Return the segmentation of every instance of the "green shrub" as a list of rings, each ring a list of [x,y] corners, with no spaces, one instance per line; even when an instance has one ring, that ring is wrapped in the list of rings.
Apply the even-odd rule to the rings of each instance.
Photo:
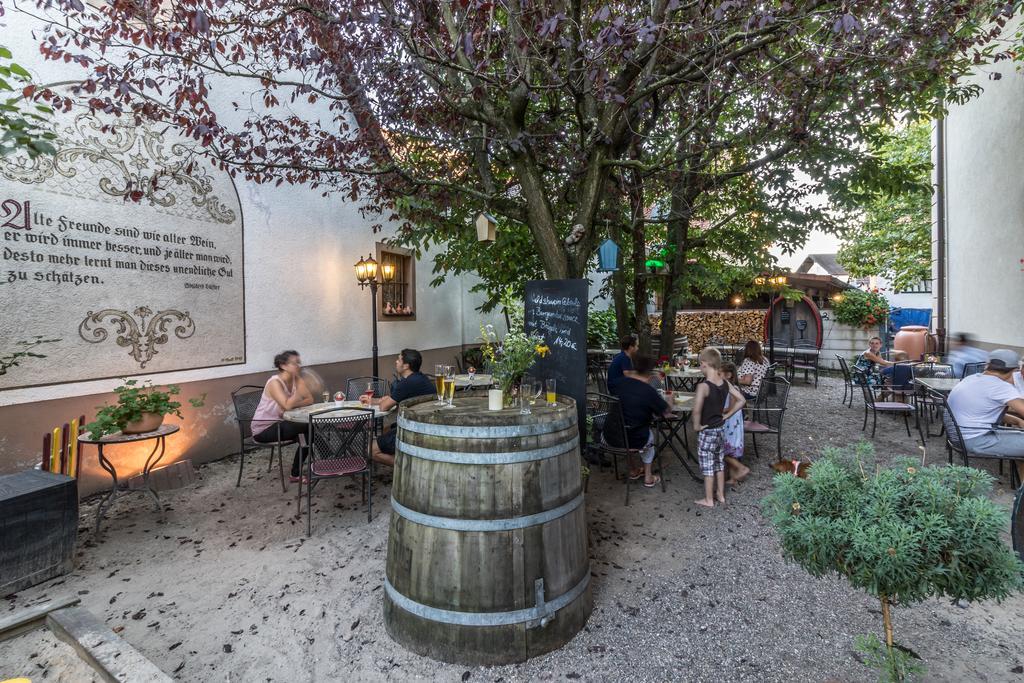
[[[785,474],[775,475],[772,492],[762,501],[780,537],[784,555],[817,577],[836,572],[880,601],[884,627],[884,645],[869,637],[857,640],[870,661],[880,665],[883,680],[904,681],[922,669],[908,649],[894,644],[890,607],[912,604],[933,596],[975,601],[992,598],[999,601],[1024,587],[1024,566],[1002,538],[1009,516],[986,497],[992,487],[991,475],[969,467],[923,467],[912,459],[902,459],[889,468],[875,468],[871,444],[861,443],[851,452],[831,449],[811,467],[807,480]]]
[[[833,305],[836,321],[850,326],[868,328],[877,327],[889,313],[890,307],[887,299],[877,291],[867,292],[860,290],[846,290]]]
[[[166,390],[161,390],[148,381],[140,386],[138,380],[126,379],[122,385],[114,389],[117,399],[116,404],[99,407],[94,421],[86,425],[85,429],[90,433],[91,438],[97,438],[120,431],[126,424],[140,420],[145,412],[162,415],[172,414],[182,418],[181,403],[171,399],[180,393],[180,388],[175,385],[167,385]],[[206,393],[200,397],[188,399],[191,405],[198,408],[204,405]]]
[[[595,310],[591,309],[588,313],[587,334],[587,343],[589,348],[618,348],[617,322],[614,310],[610,309],[602,310]]]

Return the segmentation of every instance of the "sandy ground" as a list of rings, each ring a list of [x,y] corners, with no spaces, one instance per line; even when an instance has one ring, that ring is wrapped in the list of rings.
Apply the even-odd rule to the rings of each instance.
[[[53,683],[99,683],[103,680],[86,662],[80,659],[73,648],[56,637],[48,628],[40,627],[0,643],[0,679],[17,678],[26,678],[32,681],[45,681]]]
[[[203,467],[199,484],[163,495],[170,508],[164,523],[141,495],[117,502],[99,539],[91,531],[95,502],[84,502],[75,572],[5,599],[4,610],[13,610],[55,596],[78,594],[85,606],[167,673],[184,681],[377,681],[381,680],[494,681],[576,680],[593,681],[869,681],[875,678],[853,650],[854,634],[882,631],[878,604],[838,579],[816,580],[784,560],[758,502],[769,489],[774,448],[767,439],[751,479],[729,493],[729,505],[709,512],[691,504],[701,490],[677,465],[668,467],[668,491],[635,489],[630,507],[625,507],[623,486],[606,471],[594,471],[588,495],[595,611],[585,630],[563,649],[516,666],[475,668],[442,664],[409,653],[389,639],[383,628],[381,601],[388,519],[388,476],[376,481],[373,522],[368,523],[355,484],[327,481],[314,495],[313,537],[306,539],[295,515],[295,486],[282,495],[275,473],[266,473],[266,454],[250,454],[241,488],[235,488],[236,456]],[[897,640],[915,650],[927,662],[929,681],[1024,681],[1024,599],[1016,597],[1002,604],[953,605],[935,600],[894,611]],[[792,393],[784,440],[785,454],[815,456],[825,444],[848,444],[860,436],[861,400],[851,409],[841,406],[842,384],[826,377],[817,390],[797,384]],[[875,442],[881,460],[900,454],[920,455],[917,442],[907,437],[901,423],[883,417]],[[945,463],[940,438],[929,442],[930,462]],[[1007,476],[995,487],[998,502],[1010,505]]]

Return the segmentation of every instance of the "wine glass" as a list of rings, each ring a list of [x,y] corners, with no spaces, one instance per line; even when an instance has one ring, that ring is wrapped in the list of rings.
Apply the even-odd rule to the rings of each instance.
[[[447,396],[447,402],[446,407],[451,408],[453,407],[453,401],[455,389],[455,368],[450,365],[445,366],[445,388]]]
[[[438,400],[437,405],[445,405],[444,397],[445,385],[444,386],[445,370],[445,366],[441,364],[436,364],[434,369],[435,385]]]
[[[340,406],[345,400],[346,396],[344,392],[339,390],[334,395],[334,401],[336,406]]]

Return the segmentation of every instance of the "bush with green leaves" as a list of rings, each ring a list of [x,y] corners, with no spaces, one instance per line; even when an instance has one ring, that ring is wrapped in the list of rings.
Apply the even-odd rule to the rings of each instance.
[[[588,348],[618,348],[616,315],[613,309],[597,310],[592,309],[588,312],[587,331],[587,342]]]
[[[833,310],[837,321],[850,326],[868,328],[877,327],[889,313],[890,308],[888,300],[880,293],[876,291],[869,292],[861,290],[852,289],[842,293],[841,297],[833,305]]]
[[[126,424],[141,420],[144,413],[163,415],[173,414],[179,417],[183,417],[180,411],[181,403],[171,399],[180,393],[180,388],[175,385],[168,385],[164,391],[148,381],[140,385],[138,380],[129,379],[114,390],[118,401],[113,405],[106,405],[99,408],[93,422],[87,424],[85,428],[93,439],[120,431]],[[205,394],[200,397],[189,399],[189,403],[196,408],[204,406]]]
[[[858,639],[858,646],[868,655],[867,661],[881,667],[881,680],[904,681],[924,670],[911,651],[894,643],[891,607],[911,605],[931,597],[968,600],[1003,599],[1024,588],[1024,565],[1001,538],[1008,524],[1008,514],[987,498],[994,481],[988,473],[969,467],[924,467],[913,459],[900,459],[889,468],[876,467],[872,445],[863,443],[850,450],[829,449],[810,469],[807,480],[784,474],[775,475],[772,492],[762,501],[780,537],[784,555],[815,577],[836,573],[879,600],[883,616],[884,644],[873,635]]]

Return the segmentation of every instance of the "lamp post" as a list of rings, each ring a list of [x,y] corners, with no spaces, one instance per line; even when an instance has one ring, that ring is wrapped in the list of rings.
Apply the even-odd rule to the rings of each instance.
[[[769,285],[770,299],[768,315],[769,337],[769,360],[771,364],[775,364],[774,351],[774,304],[776,296],[776,292],[785,287],[788,281],[786,276],[773,276],[769,277],[758,277],[754,279],[754,284],[760,286]]]
[[[385,264],[380,268],[381,280],[378,279],[378,262],[370,255],[365,259],[361,258],[354,266],[358,284],[361,289],[370,288],[371,294],[372,355],[372,377],[379,377],[378,354],[377,305],[377,293],[379,285],[385,282],[389,282],[393,279],[395,271],[393,264]]]

